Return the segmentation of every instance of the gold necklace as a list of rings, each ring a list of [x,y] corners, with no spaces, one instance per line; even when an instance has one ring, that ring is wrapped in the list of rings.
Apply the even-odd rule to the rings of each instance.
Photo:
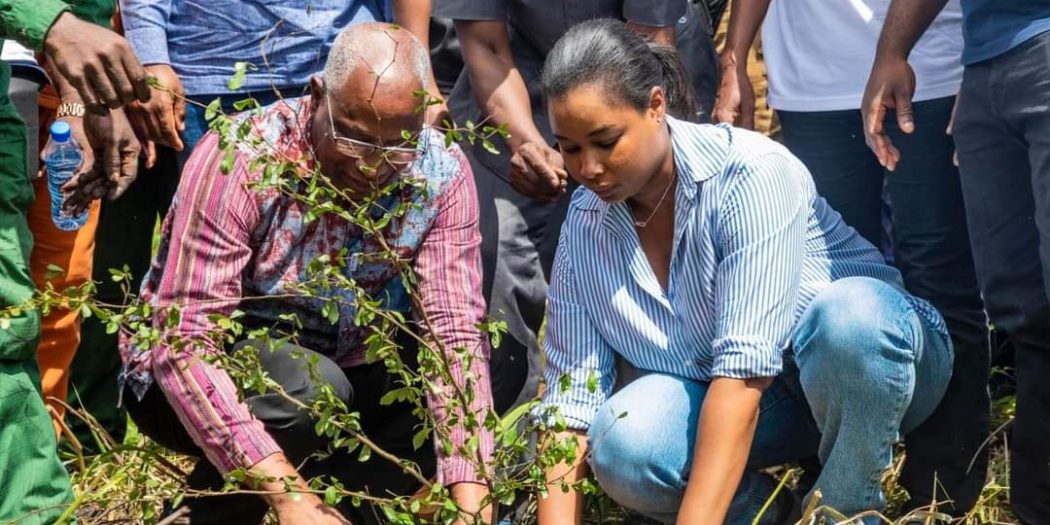
[[[644,221],[640,221],[634,218],[633,208],[631,206],[628,200],[624,200],[630,212],[634,223],[637,227],[644,228],[649,224],[661,206],[669,192],[670,189],[676,180],[676,173],[672,171],[672,177],[657,204],[653,208],[650,214]]]

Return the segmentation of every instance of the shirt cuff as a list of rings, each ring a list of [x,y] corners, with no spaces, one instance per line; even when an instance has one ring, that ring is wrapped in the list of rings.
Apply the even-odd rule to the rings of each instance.
[[[70,9],[69,5],[61,0],[21,0],[7,3],[7,8],[0,12],[0,23],[9,31],[13,30],[16,38],[35,50],[41,50],[46,36],[51,27],[60,15]]]
[[[125,36],[142,65],[161,64],[171,64],[167,46],[167,37],[166,32],[163,28],[151,25],[132,29],[125,29]]]
[[[673,26],[686,14],[687,0],[671,0],[654,2],[650,0],[626,0],[623,6],[623,16],[625,20],[643,25],[657,27],[664,27]]]
[[[571,404],[560,402],[553,402],[545,401],[533,410],[533,416],[540,419],[544,419],[547,426],[552,428],[556,423],[556,418],[553,414],[549,415],[546,413],[551,406],[557,409],[557,413],[565,423],[567,430],[586,431],[590,428],[595,415],[602,404],[600,403],[596,405],[582,404]]]
[[[756,341],[743,338],[727,338],[714,341],[713,347],[715,356],[711,372],[711,377],[723,377],[741,379],[761,377],[774,377],[780,374],[783,367],[783,355],[780,349],[764,341]]]

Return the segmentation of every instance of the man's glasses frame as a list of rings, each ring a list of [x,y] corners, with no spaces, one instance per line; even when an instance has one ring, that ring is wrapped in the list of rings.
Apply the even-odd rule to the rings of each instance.
[[[367,162],[377,158],[389,165],[394,171],[400,174],[404,174],[410,171],[415,162],[423,156],[423,149],[416,147],[395,147],[378,145],[368,142],[354,139],[341,134],[335,128],[332,106],[327,88],[325,94],[326,110],[329,116],[331,137],[339,152],[345,156]],[[378,168],[378,163],[368,165],[373,169]],[[411,136],[405,139],[411,141]]]

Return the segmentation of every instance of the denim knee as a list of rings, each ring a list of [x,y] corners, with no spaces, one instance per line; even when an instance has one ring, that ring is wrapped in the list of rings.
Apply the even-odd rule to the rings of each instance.
[[[621,505],[652,517],[673,517],[677,512],[686,486],[685,471],[689,462],[687,457],[692,433],[667,436],[667,427],[659,423],[660,416],[651,410],[640,412],[629,406],[617,405],[615,397],[599,410],[588,431],[591,469],[600,486],[612,499]]]
[[[879,280],[863,277],[851,277],[834,282],[814,298],[800,320],[793,338],[794,351],[801,366],[815,354],[819,354],[824,368],[834,373],[849,372],[853,375],[882,372],[882,360],[887,359],[899,362],[910,362],[915,360],[916,343],[920,340],[921,324],[902,291]]]

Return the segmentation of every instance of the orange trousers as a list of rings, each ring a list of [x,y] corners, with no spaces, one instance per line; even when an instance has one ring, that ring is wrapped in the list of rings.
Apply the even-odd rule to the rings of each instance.
[[[46,176],[34,181],[35,200],[28,216],[29,227],[34,238],[30,261],[31,275],[38,289],[43,289],[48,281],[58,291],[83,284],[91,278],[95,236],[99,218],[100,203],[96,200],[91,206],[87,223],[79,230],[68,232],[55,227],[51,219],[50,197]],[[42,391],[46,404],[52,413],[57,434],[61,434],[60,420],[65,416],[65,406],[61,403],[67,400],[70,366],[80,342],[80,315],[63,308],[56,308],[41,319],[37,359],[41,375]],[[58,100],[48,86],[39,97],[41,148],[47,144],[47,130],[53,119]],[[66,270],[63,274],[47,279],[49,264]]]

